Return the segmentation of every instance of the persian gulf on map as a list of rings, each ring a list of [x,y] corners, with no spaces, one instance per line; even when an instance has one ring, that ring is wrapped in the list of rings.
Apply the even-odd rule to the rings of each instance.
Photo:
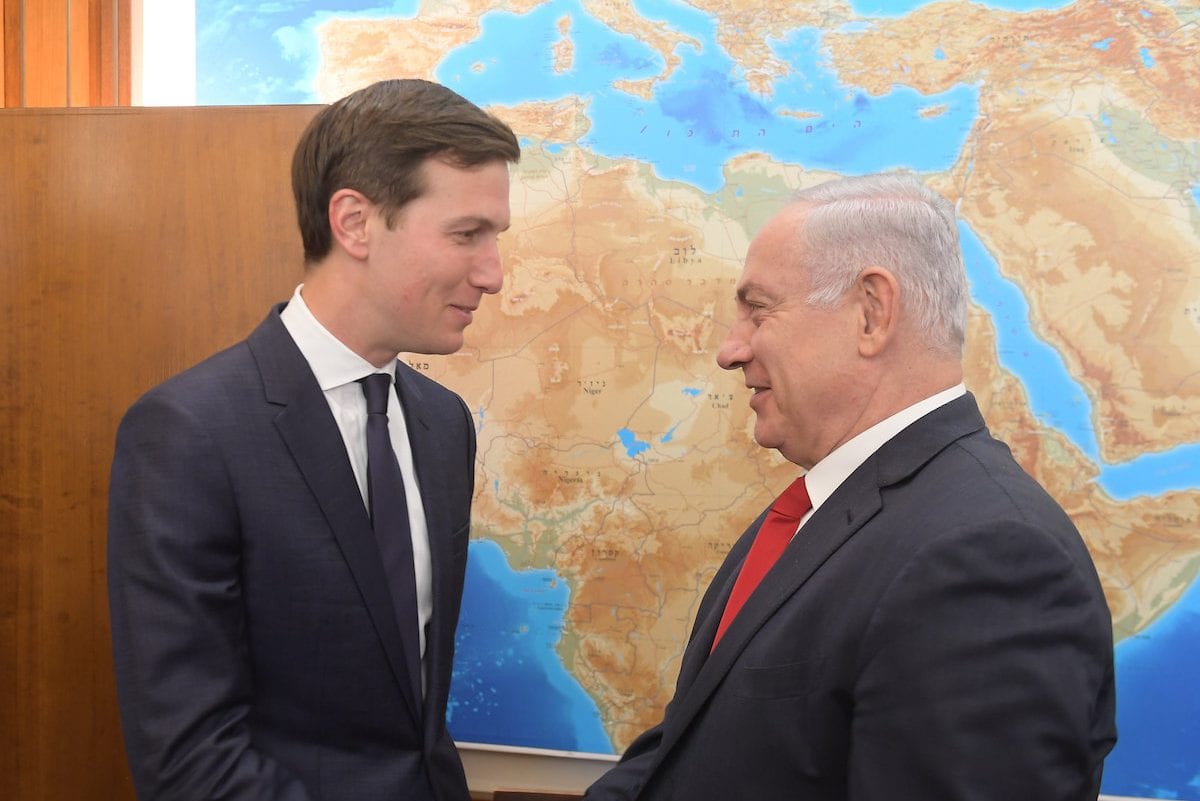
[[[461,393],[477,415],[481,471],[449,726],[457,740],[563,751],[614,754],[662,714],[698,600],[733,538],[792,477],[792,467],[754,445],[745,388],[713,360],[732,314],[732,290],[750,237],[795,189],[835,176],[909,167],[957,205],[972,294],[966,377],[993,429],[1073,516],[1094,556],[1114,616],[1121,741],[1106,765],[1105,794],[1200,800],[1200,160],[1200,2],[856,0],[537,0],[428,2],[247,2],[197,0],[197,93],[200,104],[326,102],[383,76],[437,79],[507,120],[521,138],[525,156],[513,172],[513,227],[505,238],[506,289],[482,309],[460,355],[411,362]]]

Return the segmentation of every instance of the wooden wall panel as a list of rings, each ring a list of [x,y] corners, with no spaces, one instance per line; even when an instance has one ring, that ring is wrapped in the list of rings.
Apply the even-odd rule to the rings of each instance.
[[[115,20],[108,27],[110,36],[115,37],[116,77],[115,104],[128,107],[132,102],[132,0],[116,0]],[[102,105],[111,105],[106,100]]]
[[[93,64],[91,58],[93,51],[93,26],[92,13],[93,9],[98,10],[97,0],[72,0],[68,3],[67,80],[67,99],[66,106],[83,106],[92,105],[89,91],[93,73]]]
[[[68,65],[69,55],[68,44],[70,19],[68,15],[68,0],[23,0],[24,6],[22,18],[22,55],[23,105],[27,107],[52,107],[68,105]]]
[[[2,96],[4,106],[13,107],[21,105],[21,0],[0,0],[3,6],[2,13],[3,40],[0,44],[3,50],[3,75]]]
[[[0,17],[0,74],[4,77],[0,90],[0,107],[71,107],[129,105],[131,101],[132,0],[0,0],[4,10]]]
[[[113,684],[105,579],[106,494],[115,427],[125,408],[146,388],[250,332],[274,301],[286,299],[302,274],[302,255],[290,197],[288,166],[296,138],[316,106],[165,109],[0,110],[0,335],[0,798],[34,801],[125,801],[133,797],[123,754]]]
[[[116,61],[114,49],[115,15],[112,2],[102,2],[91,0],[89,4],[89,71],[89,105],[115,105],[115,94],[113,87],[115,80]]]

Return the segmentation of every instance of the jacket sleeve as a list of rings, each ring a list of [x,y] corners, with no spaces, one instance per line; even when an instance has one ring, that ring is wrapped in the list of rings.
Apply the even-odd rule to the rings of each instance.
[[[588,787],[584,797],[585,801],[632,801],[645,783],[655,760],[656,751],[661,741],[661,724],[642,733],[630,745],[617,764]]]
[[[1001,801],[1070,801],[1097,797],[1103,759],[1116,738],[1102,709],[1112,699],[1111,620],[1093,570],[1059,538],[1030,523],[972,526],[946,533],[912,556],[882,598],[865,633],[857,683],[848,778],[850,799]]]
[[[240,533],[235,495],[220,449],[186,404],[163,393],[151,393],[128,412],[118,430],[109,497],[108,584],[118,698],[128,757],[139,798],[157,801],[218,799],[308,801],[308,792],[286,769],[254,747],[248,723],[252,686],[240,576]]]

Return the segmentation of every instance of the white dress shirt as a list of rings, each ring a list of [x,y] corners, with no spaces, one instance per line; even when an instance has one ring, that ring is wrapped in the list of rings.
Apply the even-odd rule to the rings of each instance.
[[[805,482],[813,507],[800,522],[800,528],[853,472],[880,448],[905,428],[925,415],[965,394],[965,386],[961,383],[914,404],[877,423],[836,448],[808,471]]]
[[[308,363],[322,391],[340,431],[365,507],[369,509],[369,492],[367,482],[366,401],[357,379],[376,372],[385,373],[394,379],[395,361],[390,361],[384,368],[377,368],[351,350],[331,333],[315,318],[303,299],[300,284],[281,315],[281,320]],[[425,635],[432,611],[432,571],[428,531],[412,456],[403,409],[396,394],[393,380],[387,410],[389,435],[402,473],[407,502],[414,560],[421,655],[425,653]],[[422,658],[422,685],[424,689],[424,667]]]

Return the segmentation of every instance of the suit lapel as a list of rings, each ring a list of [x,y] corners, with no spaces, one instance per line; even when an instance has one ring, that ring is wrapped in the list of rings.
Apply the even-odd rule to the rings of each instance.
[[[707,653],[734,581],[754,535],[765,518],[765,511],[737,544],[714,582],[723,581],[720,590],[697,622],[693,639],[683,658],[677,692],[669,718],[664,721],[663,738],[657,754],[660,761],[682,735],[764,623],[803,586],[812,575],[884,506],[882,489],[907,478],[954,441],[985,426],[973,397],[969,394],[931,412],[896,435],[849,476],[806,523],[744,605],[711,654]],[[729,564],[736,564],[736,569],[725,570]]]
[[[426,673],[430,680],[425,700],[426,743],[435,742],[437,717],[430,706],[445,689],[437,685],[437,677],[450,674],[449,660],[453,644],[449,636],[458,621],[445,621],[446,611],[451,605],[446,595],[449,591],[445,584],[452,573],[453,547],[446,504],[438,489],[444,476],[455,474],[453,468],[446,463],[448,455],[438,442],[437,433],[430,425],[419,387],[411,378],[405,365],[397,363],[396,387],[404,412],[414,467],[420,488],[428,535],[431,563],[432,601],[431,617],[426,637]]]
[[[661,753],[665,754],[686,730],[691,721],[719,686],[739,656],[762,626],[820,567],[844,543],[880,509],[878,488],[872,483],[859,480],[852,489],[849,481],[806,522],[799,535],[794,539],[748,599],[724,634],[717,648],[706,654],[738,571],[731,571],[721,592],[702,623],[698,623],[696,635],[684,658],[679,685],[686,688],[682,697],[676,696],[674,715],[664,728]],[[845,511],[831,504],[846,489],[846,497],[856,496],[859,501]],[[690,686],[684,685],[685,670],[695,675]],[[765,516],[764,512],[747,539],[751,540]]]
[[[279,318],[280,304],[247,340],[262,377],[268,403],[281,407],[274,423],[323,513],[354,578],[414,721],[420,721],[419,707],[405,665],[402,642],[394,615],[390,592],[368,516],[339,431],[325,399],[306,361]]]

